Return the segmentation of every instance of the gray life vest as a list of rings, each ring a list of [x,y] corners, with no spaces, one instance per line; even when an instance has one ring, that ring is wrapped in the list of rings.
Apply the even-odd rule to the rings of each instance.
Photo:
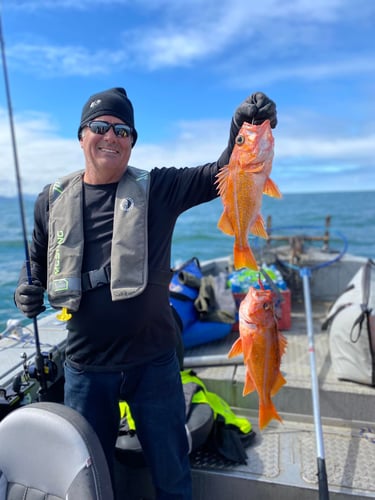
[[[83,190],[82,183],[83,171],[79,171],[59,179],[50,187],[49,200],[50,205],[48,247],[48,296],[50,304],[56,308],[66,307],[69,311],[78,311],[82,293],[82,260],[84,245],[83,214]],[[103,267],[100,271],[106,275],[107,281],[98,284],[110,283],[111,294],[114,301],[133,297],[140,294],[145,289],[148,279],[148,242],[147,233],[149,182],[150,177],[149,172],[129,166],[118,184],[115,201],[110,273],[105,273]]]

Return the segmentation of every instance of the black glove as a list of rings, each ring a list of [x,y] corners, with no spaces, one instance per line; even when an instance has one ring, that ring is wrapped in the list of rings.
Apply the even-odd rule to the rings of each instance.
[[[247,98],[236,110],[233,119],[234,123],[239,129],[245,121],[252,124],[259,125],[267,119],[271,120],[270,121],[271,128],[275,128],[277,124],[276,104],[262,92],[256,92]]]
[[[19,310],[29,318],[33,318],[35,317],[46,309],[44,305],[44,289],[41,284],[38,280],[33,280],[33,284],[24,283],[20,284],[16,289],[14,298],[17,306]]]
[[[275,128],[277,124],[276,104],[262,92],[256,92],[247,98],[236,110],[232,119],[230,128],[228,145],[218,160],[219,168],[227,164],[235,143],[236,137],[242,125],[245,121],[251,124],[259,125],[269,118],[270,122],[271,128]]]

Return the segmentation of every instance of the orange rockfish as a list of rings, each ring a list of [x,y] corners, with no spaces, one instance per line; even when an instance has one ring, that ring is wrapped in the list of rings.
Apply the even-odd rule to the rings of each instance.
[[[282,421],[271,399],[286,382],[280,371],[281,358],[286,349],[287,340],[278,330],[274,309],[273,294],[271,290],[257,289],[251,287],[240,305],[239,314],[239,328],[240,336],[233,345],[228,355],[229,359],[243,353],[246,370],[245,381],[243,393],[244,396],[256,390],[259,397],[259,427],[261,431],[273,418]]]
[[[248,237],[250,232],[257,236],[268,238],[263,219],[260,212],[263,193],[273,197],[281,198],[281,194],[277,186],[270,178],[274,149],[274,141],[269,120],[265,120],[261,125],[254,125],[244,122],[236,138],[235,144],[228,164],[221,169],[217,175],[217,182],[224,209],[218,223],[219,229],[225,233],[235,237],[234,248],[234,268],[239,269],[245,267],[257,270],[258,266],[248,241]]]

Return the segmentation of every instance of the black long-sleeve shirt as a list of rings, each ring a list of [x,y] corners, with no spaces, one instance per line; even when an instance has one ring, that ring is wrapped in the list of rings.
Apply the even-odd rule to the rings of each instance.
[[[67,324],[68,334],[66,357],[75,366],[93,370],[121,370],[132,365],[143,363],[162,354],[176,346],[175,326],[170,307],[168,286],[148,284],[144,292],[133,298],[112,302],[109,285],[105,285],[83,293],[79,309]],[[177,218],[181,213],[194,206],[211,200],[218,196],[214,178],[218,171],[229,159],[229,148],[217,162],[193,168],[156,168],[151,171],[148,218],[148,269],[170,271],[172,235]],[[114,201],[117,184],[99,185],[84,185],[84,239],[83,272],[103,267],[110,262]],[[33,237],[30,248],[33,277],[38,279],[46,286],[48,230],[48,185],[36,200]]]

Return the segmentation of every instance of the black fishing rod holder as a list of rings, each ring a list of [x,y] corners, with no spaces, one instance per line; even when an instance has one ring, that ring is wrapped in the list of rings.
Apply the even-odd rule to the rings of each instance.
[[[19,407],[33,402],[37,399],[36,395],[38,391],[39,384],[36,380],[32,380],[28,374],[29,373],[21,372],[16,375],[5,385],[0,387],[0,421],[9,413]]]
[[[51,385],[58,379],[58,368],[56,363],[53,359],[53,352],[48,353],[42,352],[40,358],[35,357],[32,363],[28,363],[27,356],[25,352],[21,355],[23,368],[6,386],[0,388],[0,420],[7,414],[20,406],[40,400],[45,400],[46,396],[41,390],[41,381],[43,380],[45,384]]]
[[[7,414],[19,407],[38,401],[48,401],[63,402],[63,396],[64,380],[63,369],[64,355],[58,348],[54,347],[48,352],[41,352],[40,356],[36,355],[30,360],[25,352],[21,354],[22,364],[17,374],[16,374],[3,385],[0,386],[0,421]]]

